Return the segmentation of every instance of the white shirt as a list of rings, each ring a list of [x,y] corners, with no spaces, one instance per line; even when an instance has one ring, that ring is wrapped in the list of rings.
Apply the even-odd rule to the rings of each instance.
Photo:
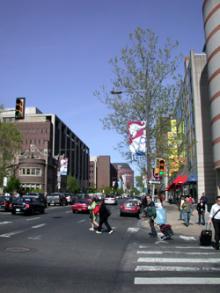
[[[212,205],[211,210],[209,216],[211,219],[215,213],[219,210],[220,210],[220,205],[216,203],[217,204]],[[220,211],[215,215],[214,219],[216,219],[220,220]]]

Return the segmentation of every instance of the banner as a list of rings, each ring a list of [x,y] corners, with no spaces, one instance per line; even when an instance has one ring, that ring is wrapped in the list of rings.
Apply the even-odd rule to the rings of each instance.
[[[144,121],[129,121],[128,124],[129,144],[129,148],[133,156],[136,155],[140,156],[144,156],[146,152],[146,122]]]
[[[59,169],[60,175],[64,175],[65,176],[67,175],[68,163],[68,158],[67,158],[63,155],[62,154],[59,158],[59,164],[60,168]]]

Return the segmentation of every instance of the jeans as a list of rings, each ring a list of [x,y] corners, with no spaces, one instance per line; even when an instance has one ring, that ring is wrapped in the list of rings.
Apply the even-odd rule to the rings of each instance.
[[[199,213],[198,216],[198,224],[206,225],[205,224],[205,213],[203,212],[204,213]]]
[[[186,226],[190,226],[189,225],[190,220],[191,212],[185,212],[185,210],[183,215],[184,217],[184,222]]]

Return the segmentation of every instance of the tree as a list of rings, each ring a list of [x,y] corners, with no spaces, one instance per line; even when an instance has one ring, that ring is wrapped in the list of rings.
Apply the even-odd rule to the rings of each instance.
[[[6,186],[5,191],[9,193],[13,193],[15,191],[19,191],[20,189],[20,182],[16,177],[12,176],[11,178],[10,176],[9,182],[8,180],[7,187]]]
[[[0,186],[2,186],[3,182],[3,177],[8,176],[9,176],[13,169],[14,165],[14,161],[16,157],[16,155],[19,151],[21,147],[22,139],[21,134],[17,128],[15,124],[10,123],[6,123],[0,122]]]
[[[111,95],[109,90],[108,92],[104,86],[101,90],[95,92],[95,95],[109,108],[110,112],[102,121],[105,129],[114,129],[118,134],[122,136],[122,140],[118,147],[120,152],[129,160],[130,155],[127,150],[128,149],[127,126],[128,121],[146,121],[146,154],[145,158],[147,173],[150,177],[153,162],[157,154],[156,138],[158,137],[158,131],[157,122],[160,117],[169,116],[173,113],[176,97],[179,91],[179,77],[177,73],[177,66],[181,57],[174,54],[178,46],[178,42],[173,42],[167,38],[163,47],[164,48],[160,48],[158,38],[154,33],[148,29],[144,30],[138,27],[134,32],[130,34],[130,47],[122,48],[120,57],[116,57],[110,60],[113,70],[114,78],[112,82],[112,89],[116,91],[120,89],[123,94]]]
[[[68,176],[67,179],[67,191],[74,193],[76,193],[80,191],[80,186],[78,181],[75,177],[71,176]]]

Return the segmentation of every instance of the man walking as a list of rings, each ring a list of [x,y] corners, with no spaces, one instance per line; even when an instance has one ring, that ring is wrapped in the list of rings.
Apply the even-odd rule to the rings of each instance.
[[[152,231],[148,234],[153,237],[157,237],[157,233],[155,227],[154,219],[156,218],[156,210],[155,203],[153,201],[151,196],[149,195],[147,195],[146,198],[146,204],[144,209],[145,215],[148,217],[149,221],[149,225],[151,230]]]
[[[109,210],[106,206],[104,200],[102,200],[100,205],[99,214],[99,224],[98,228],[96,232],[97,234],[101,234],[102,232],[102,226],[104,223],[107,229],[107,232],[110,234],[112,234],[113,231],[111,227],[108,222],[108,219],[110,215],[111,214]]]
[[[211,222],[213,223],[215,234],[215,246],[214,246],[216,250],[219,250],[220,231],[220,196],[217,196],[216,199],[216,203],[212,205],[210,212],[209,217],[208,223],[211,224]]]

